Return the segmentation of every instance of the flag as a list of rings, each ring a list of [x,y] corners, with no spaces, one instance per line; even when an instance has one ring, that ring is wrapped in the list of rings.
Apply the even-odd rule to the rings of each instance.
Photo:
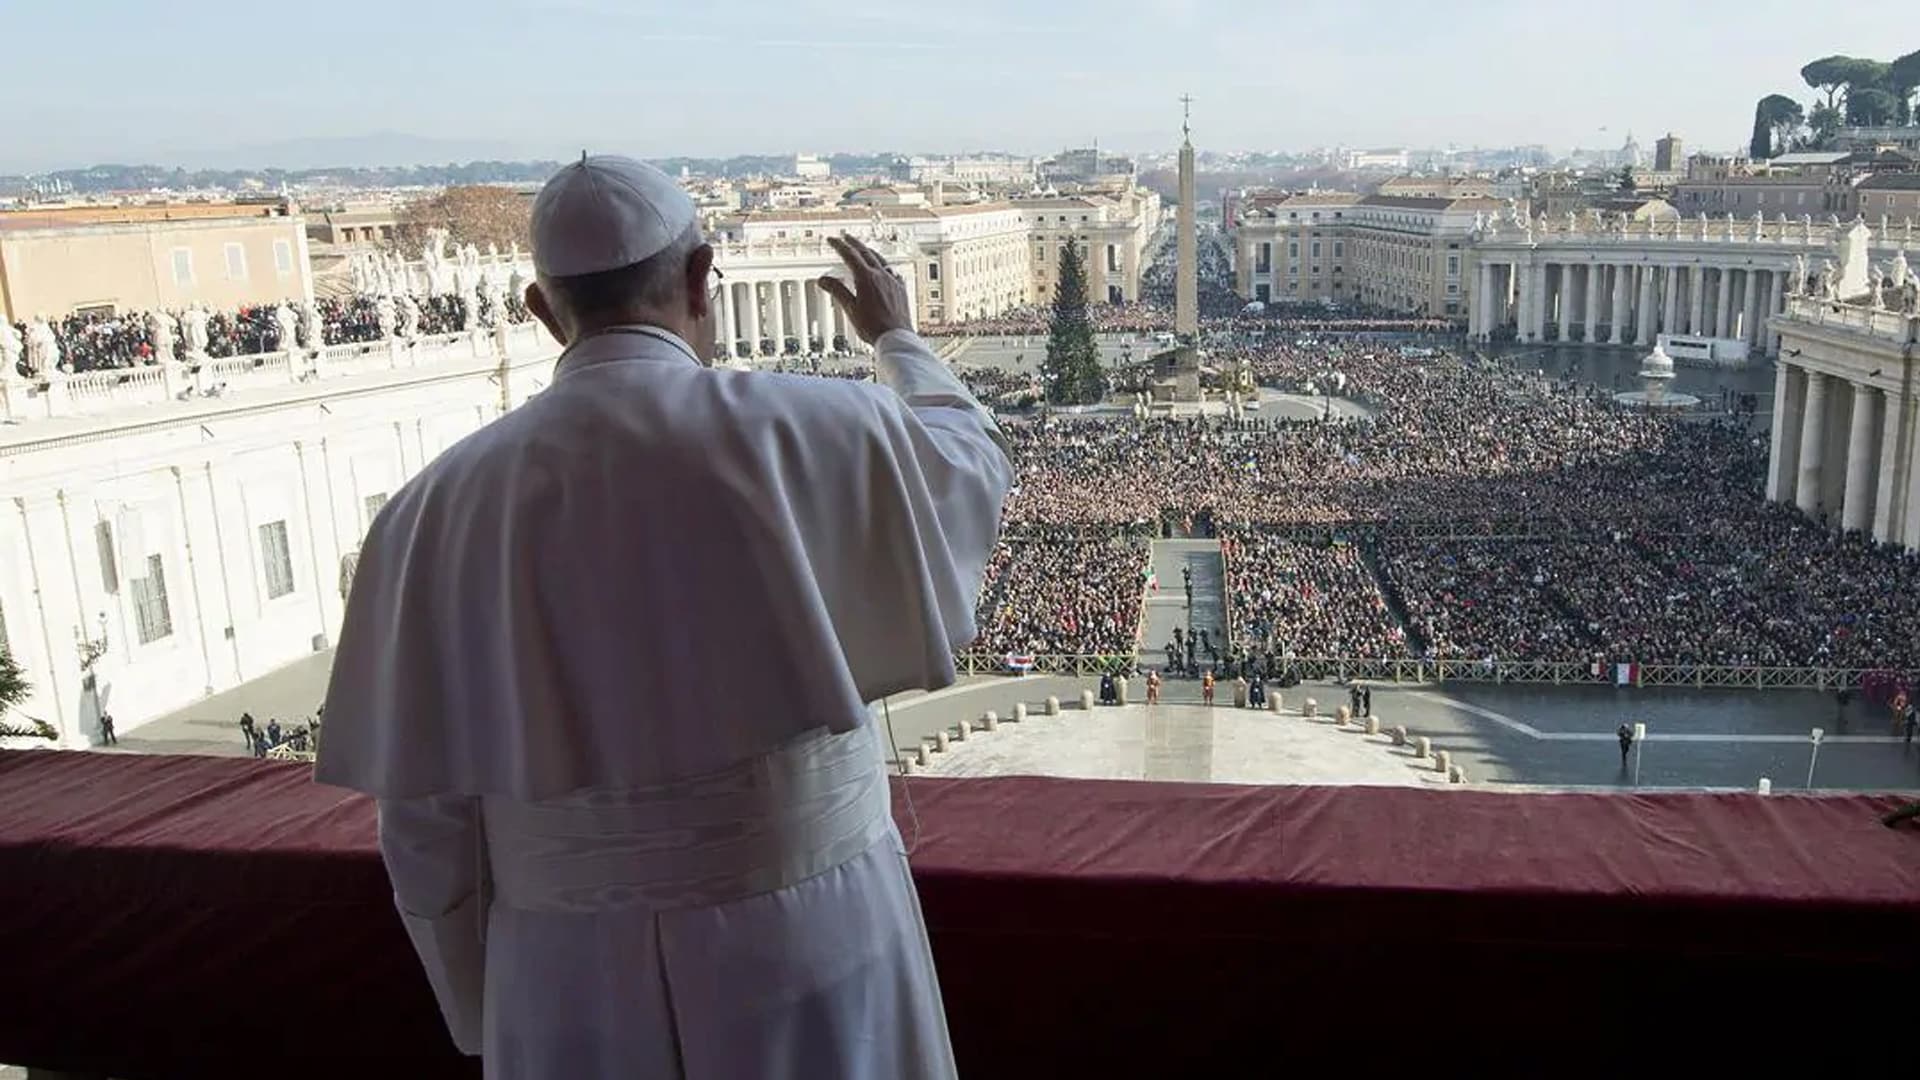
[[[1640,677],[1640,666],[1634,662],[1622,662],[1615,665],[1615,681],[1617,686],[1638,686]]]

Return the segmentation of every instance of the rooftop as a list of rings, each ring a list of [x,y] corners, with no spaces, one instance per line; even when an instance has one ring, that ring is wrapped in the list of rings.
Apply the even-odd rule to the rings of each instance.
[[[273,218],[286,217],[286,208],[279,204],[191,203],[187,204],[43,208],[0,212],[0,231],[18,231],[67,228],[91,225],[149,224],[167,222],[202,222],[215,220]]]

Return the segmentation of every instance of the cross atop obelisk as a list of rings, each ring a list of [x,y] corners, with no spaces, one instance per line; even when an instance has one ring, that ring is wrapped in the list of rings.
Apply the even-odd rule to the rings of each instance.
[[[1182,129],[1184,142],[1190,142],[1190,107],[1192,100],[1191,95],[1184,95],[1179,99],[1183,106],[1183,122]]]

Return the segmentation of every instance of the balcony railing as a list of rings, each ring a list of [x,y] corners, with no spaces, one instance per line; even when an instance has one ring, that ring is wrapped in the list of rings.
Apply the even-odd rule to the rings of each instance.
[[[1793,321],[1813,325],[1848,330],[1903,345],[1920,342],[1920,316],[1870,307],[1865,305],[1803,296],[1787,298],[1785,315]]]
[[[1854,223],[1834,219],[1816,220],[1811,217],[1738,218],[1731,215],[1644,219],[1598,218],[1587,214],[1570,217],[1538,217],[1523,225],[1504,217],[1489,221],[1481,235],[1483,244],[1553,244],[1575,242],[1585,245],[1658,242],[1713,244],[1745,244],[1808,249],[1830,247],[1837,233],[1852,228]],[[1894,221],[1884,216],[1869,224],[1870,246],[1892,250],[1920,251],[1920,224],[1909,218]]]
[[[1724,1023],[1665,1025],[1659,1046],[1715,1056],[1834,1050],[1833,996],[1901,1008],[1920,962],[1920,834],[1877,825],[1900,801],[1887,797],[1672,793],[1530,793],[1438,787],[1275,787],[1042,779],[947,780],[897,780],[894,805],[929,932],[959,1073],[976,1078],[1242,1076],[1276,1054],[1431,1071],[1446,1047],[1498,1024],[1502,1055],[1563,1059],[1571,1046],[1594,1071],[1644,1070],[1646,1039],[1608,1037],[1607,1018],[1696,1016],[1705,1002],[1738,1002],[1738,1015]],[[37,751],[0,754],[0,945],[11,998],[0,1014],[0,1061],[94,1076],[337,1080],[341,1077],[474,1078],[480,1063],[456,1055],[393,905],[370,799],[312,784],[309,766],[245,760]],[[1854,1046],[1903,1062],[1898,1036]],[[1761,1042],[1725,1037],[1732,1030],[1773,1032]]]

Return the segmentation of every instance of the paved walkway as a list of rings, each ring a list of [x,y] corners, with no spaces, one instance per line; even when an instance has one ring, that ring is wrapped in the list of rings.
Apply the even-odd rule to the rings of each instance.
[[[285,728],[297,726],[313,714],[323,701],[334,652],[330,649],[283,666],[232,689],[216,694],[126,731],[120,734],[118,749],[124,752],[190,754],[245,755],[247,751],[238,724],[242,712],[250,712],[262,727],[277,716]]]
[[[1331,721],[1227,707],[1163,704],[1064,710],[1057,718],[1033,713],[1022,723],[1003,722],[994,732],[976,731],[937,755],[920,774],[950,777],[1033,775],[1074,778],[1266,784],[1339,784],[1403,786],[1443,781],[1430,762],[1416,760],[1409,751],[1392,747],[1386,736],[1368,736],[1358,727],[1337,728]]]
[[[1224,565],[1217,540],[1156,540],[1152,542],[1152,558],[1159,589],[1145,600],[1145,625],[1141,647],[1141,660],[1145,666],[1165,670],[1165,647],[1172,639],[1175,626],[1184,634],[1205,629],[1218,650],[1225,651],[1222,635],[1225,625]],[[1191,572],[1194,598],[1190,607],[1185,594],[1183,571]],[[1195,658],[1204,664],[1206,655],[1196,647]]]

